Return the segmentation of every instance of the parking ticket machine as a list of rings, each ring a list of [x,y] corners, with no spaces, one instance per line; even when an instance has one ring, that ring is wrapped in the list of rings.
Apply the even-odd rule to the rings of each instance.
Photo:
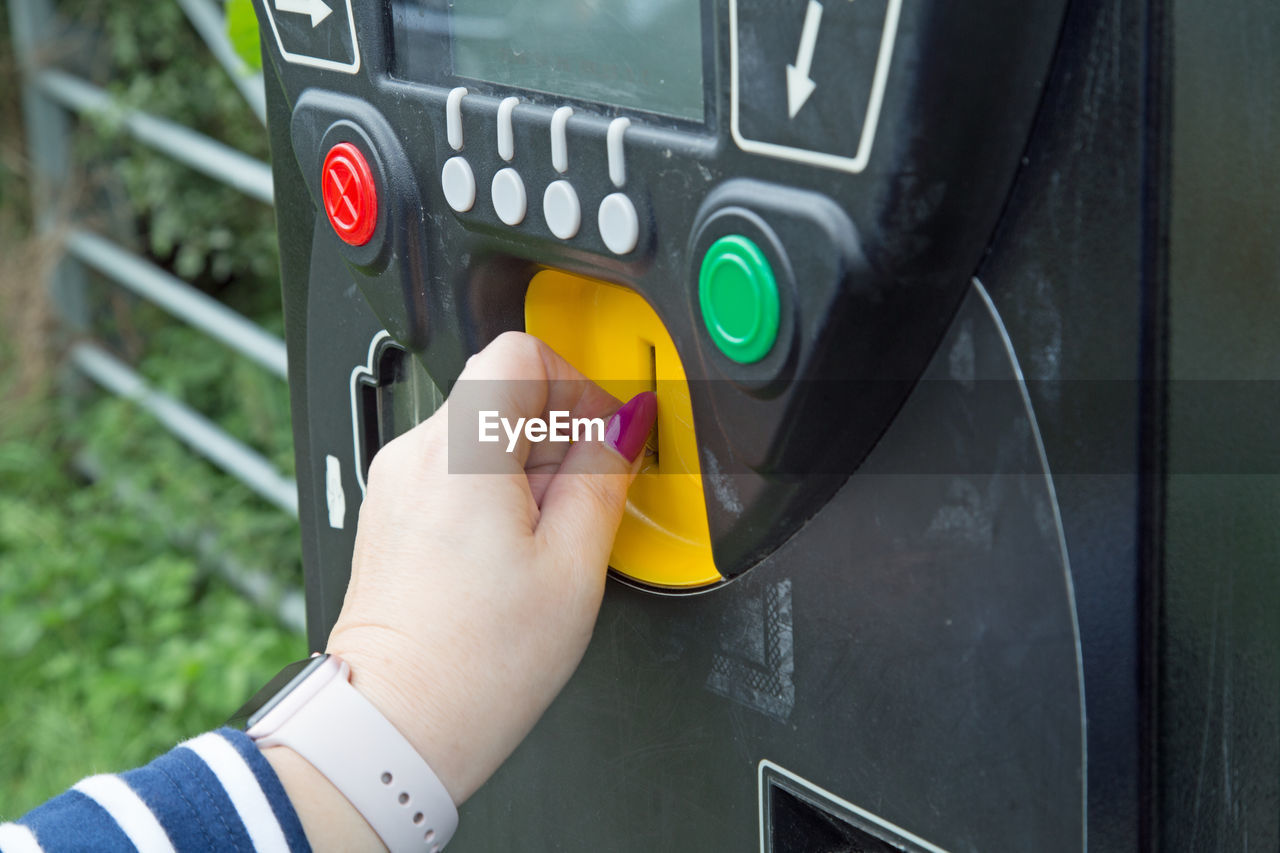
[[[1167,294],[1170,3],[972,0],[259,0],[281,244],[311,643],[320,647],[341,606],[368,464],[381,445],[434,412],[472,354],[506,329],[534,333],[618,397],[655,389],[660,419],[613,552],[610,582],[594,639],[578,672],[525,743],[464,809],[457,850],[1068,851],[1135,848],[1185,819],[1231,840],[1274,832],[1277,811],[1216,803],[1187,816],[1159,796],[1162,760],[1192,741],[1155,719],[1182,694],[1167,690],[1163,532],[1164,457]],[[1276,802],[1276,774],[1249,771],[1264,804]],[[1263,50],[1223,60],[1275,69]],[[1275,583],[1250,574],[1262,600],[1275,601]],[[1241,5],[1271,26],[1277,15],[1261,2]],[[1226,735],[1218,766],[1245,746]],[[1252,751],[1273,768],[1273,743]]]

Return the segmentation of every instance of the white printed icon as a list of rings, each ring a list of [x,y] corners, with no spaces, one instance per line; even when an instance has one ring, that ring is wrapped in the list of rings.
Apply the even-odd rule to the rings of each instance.
[[[308,15],[311,19],[311,24],[314,29],[334,11],[322,0],[274,0],[275,9],[281,12]]]
[[[810,76],[815,48],[820,29],[823,7],[817,0],[809,0],[795,63],[786,65],[787,94],[789,117],[793,119],[815,90],[817,85]]]
[[[807,1],[795,54],[790,54],[790,45],[768,37],[775,29],[790,24],[779,18],[800,10],[787,4],[728,0],[730,52],[730,134],[743,152],[852,173],[859,173],[868,167],[888,83],[903,0]],[[820,36],[823,26],[841,33],[862,31],[879,36],[875,49],[841,50]],[[784,107],[788,121],[781,120]]]
[[[326,502],[328,513],[329,526],[334,529],[343,529],[345,524],[346,506],[345,493],[342,482],[341,467],[339,459],[333,455],[327,455],[325,479],[326,489]]]
[[[357,74],[362,66],[351,0],[271,0],[265,3],[266,19],[282,58],[289,63],[350,74]]]

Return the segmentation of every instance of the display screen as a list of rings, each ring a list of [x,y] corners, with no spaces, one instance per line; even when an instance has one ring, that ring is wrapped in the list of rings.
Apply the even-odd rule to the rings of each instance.
[[[700,0],[450,0],[449,18],[455,76],[699,121],[704,120],[703,58]]]

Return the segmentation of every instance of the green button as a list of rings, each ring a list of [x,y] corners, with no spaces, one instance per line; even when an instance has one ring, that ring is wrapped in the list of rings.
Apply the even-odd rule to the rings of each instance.
[[[719,239],[711,245],[703,259],[699,277],[699,298],[703,319],[711,338],[723,353],[736,362],[746,364],[757,362],[769,352],[776,340],[779,326],[780,306],[776,279],[767,258],[753,241],[741,235],[730,235]]]

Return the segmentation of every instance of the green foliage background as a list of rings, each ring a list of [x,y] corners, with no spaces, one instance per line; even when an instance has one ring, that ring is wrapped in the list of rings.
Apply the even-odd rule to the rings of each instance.
[[[15,817],[88,774],[137,766],[177,742],[218,724],[283,663],[305,654],[305,641],[233,591],[216,569],[226,560],[267,572],[282,585],[301,587],[297,524],[197,457],[131,404],[61,378],[60,353],[40,305],[48,251],[31,233],[15,68],[8,53],[7,8],[0,2],[0,108],[0,378],[0,819]],[[77,194],[74,217],[144,253],[276,332],[283,332],[271,209],[123,139],[109,120],[77,125]],[[62,0],[57,61],[150,112],[165,115],[265,159],[265,132],[173,2]],[[135,365],[153,386],[178,396],[291,473],[293,466],[287,390],[281,381],[107,282],[90,278],[91,337]]]

